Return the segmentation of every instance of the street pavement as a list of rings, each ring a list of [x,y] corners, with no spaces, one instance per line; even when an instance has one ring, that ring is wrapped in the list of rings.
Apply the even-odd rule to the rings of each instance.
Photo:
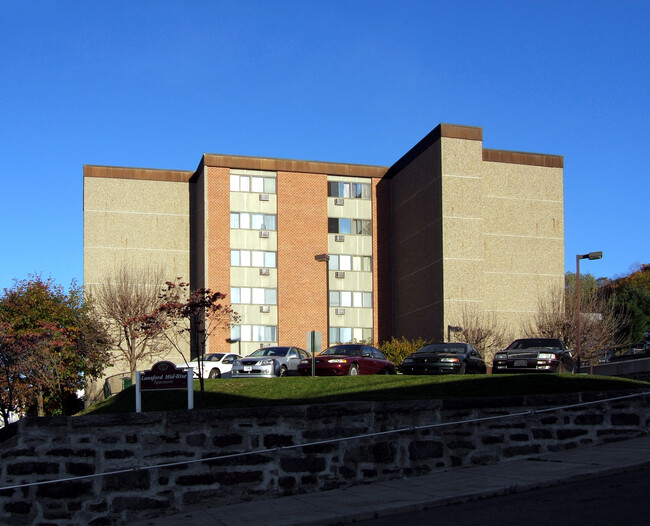
[[[592,446],[498,463],[494,465],[452,469],[417,477],[391,480],[308,494],[281,497],[235,504],[212,506],[208,503],[171,515],[140,521],[129,521],[130,526],[185,526],[190,523],[223,526],[261,525],[268,526],[334,526],[462,502],[519,492],[602,476],[650,467],[650,436],[602,445]]]

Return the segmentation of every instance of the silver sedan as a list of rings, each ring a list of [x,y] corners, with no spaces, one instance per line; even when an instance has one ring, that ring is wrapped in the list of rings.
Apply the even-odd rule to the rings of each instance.
[[[274,347],[267,347],[259,349],[246,357],[235,361],[232,368],[232,378],[253,377],[278,377],[297,374],[297,367],[301,360],[310,357],[308,353],[303,349],[291,346],[278,346]]]

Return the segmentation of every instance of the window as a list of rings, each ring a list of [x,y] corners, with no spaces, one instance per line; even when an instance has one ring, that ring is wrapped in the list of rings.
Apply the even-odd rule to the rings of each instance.
[[[231,250],[231,266],[236,267],[243,267],[276,268],[276,252],[241,250]]]
[[[256,288],[244,287],[231,287],[230,292],[231,304],[246,304],[269,305],[273,305],[277,304],[277,289]]]
[[[372,221],[370,220],[344,218],[328,218],[328,233],[343,234],[372,235]]]
[[[330,291],[329,293],[330,307],[344,307],[367,308],[372,308],[372,292],[350,291]]]
[[[251,213],[243,212],[231,212],[230,217],[230,229],[237,229],[269,230],[275,231],[277,222],[276,215],[272,214]]]
[[[370,184],[364,183],[352,183],[333,181],[328,181],[328,196],[331,197],[352,198],[361,199],[371,199],[371,189]]]
[[[241,192],[248,192],[272,194],[276,194],[276,181],[275,172],[232,169],[230,177],[230,191]]]
[[[238,339],[243,342],[255,342],[272,343],[277,342],[277,326],[255,325],[233,325],[231,328],[231,339]]]
[[[330,344],[341,343],[350,343],[354,341],[372,341],[373,334],[371,328],[334,327],[330,327],[329,332],[330,340]]]
[[[370,272],[372,271],[372,260],[371,256],[362,256],[340,255],[330,254],[329,267],[330,270],[348,270]]]

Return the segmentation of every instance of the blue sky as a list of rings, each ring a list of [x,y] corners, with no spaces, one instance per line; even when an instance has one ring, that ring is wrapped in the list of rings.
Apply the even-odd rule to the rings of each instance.
[[[0,1],[0,154],[2,171],[0,289],[35,272],[66,286],[83,278],[83,164],[91,164],[195,170],[203,152],[368,164],[390,165],[440,122],[483,127],[483,147],[564,155],[566,270],[575,271],[575,254],[603,250],[603,260],[581,262],[581,272],[610,278],[626,274],[638,263],[650,263],[648,129],[650,121],[650,3],[646,1],[454,1],[235,1]]]

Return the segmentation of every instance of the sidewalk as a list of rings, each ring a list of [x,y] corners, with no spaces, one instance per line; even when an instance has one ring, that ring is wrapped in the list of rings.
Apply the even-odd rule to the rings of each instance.
[[[486,466],[456,469],[408,479],[399,479],[310,494],[290,496],[229,505],[211,506],[207,503],[187,511],[154,519],[128,522],[132,526],[152,526],[160,524],[167,526],[185,526],[191,522],[223,526],[262,525],[267,526],[330,526],[425,509],[448,504],[517,492],[642,468],[650,466],[650,436],[641,438],[548,454]]]

